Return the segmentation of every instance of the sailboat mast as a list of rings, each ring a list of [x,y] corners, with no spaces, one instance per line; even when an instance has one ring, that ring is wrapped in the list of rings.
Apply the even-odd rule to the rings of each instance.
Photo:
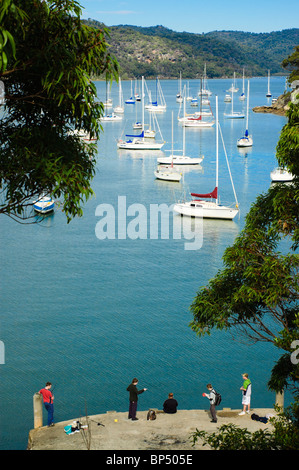
[[[248,132],[248,123],[249,107],[249,81],[248,79],[247,95],[247,108],[246,123],[246,129]]]
[[[185,129],[185,125],[183,125],[183,156],[185,156],[185,131],[186,133]],[[184,99],[184,117],[186,114],[186,105],[185,96]]]
[[[141,96],[142,104],[142,133],[144,130],[144,78],[142,75],[142,98]]]
[[[174,140],[173,131],[173,110],[172,112],[172,153],[171,166],[173,169],[173,138]]]
[[[218,141],[218,95],[216,95],[216,181],[217,195],[216,204],[218,204],[218,146],[219,148]]]

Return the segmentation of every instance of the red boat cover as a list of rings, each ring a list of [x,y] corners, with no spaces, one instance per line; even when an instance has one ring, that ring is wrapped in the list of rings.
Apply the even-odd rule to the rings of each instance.
[[[218,189],[216,186],[212,192],[207,194],[203,194],[191,193],[191,196],[195,197],[204,198],[212,198],[217,199]]]

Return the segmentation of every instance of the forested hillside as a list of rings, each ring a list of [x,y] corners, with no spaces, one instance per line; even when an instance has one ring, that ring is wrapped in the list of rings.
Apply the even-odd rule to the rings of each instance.
[[[299,45],[299,29],[291,29],[268,33],[259,34],[235,31],[216,31],[204,34],[196,34],[184,32],[176,32],[162,26],[146,27],[148,28],[125,25],[109,27],[110,37],[108,41],[110,45],[110,52],[116,56],[120,66],[120,73],[123,79],[145,76],[147,78],[177,78],[182,71],[182,78],[198,78],[202,75],[205,63],[209,78],[231,77],[235,71],[237,76],[241,76],[244,68],[246,76],[265,76],[269,68],[272,75],[286,73],[281,66],[283,59],[293,52],[295,46]],[[103,24],[94,20],[83,20],[87,24],[96,28],[103,28]]]

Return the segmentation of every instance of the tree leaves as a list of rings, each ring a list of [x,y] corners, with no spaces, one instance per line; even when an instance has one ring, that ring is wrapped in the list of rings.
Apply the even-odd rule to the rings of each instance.
[[[190,326],[200,337],[214,329],[236,328],[252,341],[267,341],[290,353],[292,343],[299,334],[298,312],[299,308],[299,257],[296,251],[299,240],[299,212],[298,208],[299,182],[299,147],[297,143],[299,116],[299,105],[292,104],[288,113],[289,121],[282,131],[277,148],[280,162],[288,165],[295,177],[291,185],[279,184],[271,187],[266,194],[259,195],[246,217],[246,225],[231,247],[227,248],[223,257],[224,266],[208,284],[199,290],[190,308],[193,316]],[[294,377],[294,365],[290,364],[287,374],[288,378]],[[273,379],[272,384],[281,383]],[[291,354],[287,354],[289,361]]]
[[[1,117],[0,138],[2,145],[0,155],[0,177],[2,192],[0,207],[0,213],[19,214],[25,219],[29,216],[25,210],[40,193],[44,191],[62,199],[61,203],[68,221],[73,217],[82,215],[82,205],[92,195],[91,182],[95,169],[95,159],[96,147],[82,142],[79,138],[72,135],[70,131],[83,129],[93,137],[98,137],[101,129],[99,119],[103,113],[103,105],[97,102],[96,89],[90,78],[99,71],[106,72],[107,77],[117,76],[117,62],[109,55],[105,30],[95,30],[80,23],[80,4],[73,0],[42,1],[38,0],[18,0],[18,6],[11,0],[6,0],[0,4],[0,17],[2,21],[0,29],[4,53],[7,60],[0,71],[0,76],[5,86],[5,114]]]

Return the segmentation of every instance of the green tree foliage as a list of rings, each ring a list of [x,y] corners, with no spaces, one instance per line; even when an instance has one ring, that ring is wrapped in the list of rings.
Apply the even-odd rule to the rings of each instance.
[[[289,78],[289,83],[291,83],[295,80],[299,80],[299,45],[294,48],[295,49],[293,53],[287,58],[283,60],[282,65],[287,70],[291,71]]]
[[[76,215],[82,215],[82,203],[92,195],[91,182],[95,169],[95,146],[88,145],[70,132],[75,129],[82,129],[94,136],[99,136],[100,129],[98,120],[103,113],[103,104],[96,101],[96,89],[90,78],[92,74],[106,74],[107,79],[116,74],[117,66],[115,59],[108,53],[107,31],[103,29],[96,30],[81,23],[80,16],[80,5],[74,0],[43,1],[39,0],[3,0],[0,5],[0,79],[5,85],[5,102],[0,124],[0,188],[1,192],[0,213],[6,214],[19,220],[28,220],[33,199],[43,193],[51,194],[60,200],[68,221]]]
[[[253,451],[280,450],[299,450],[299,429],[289,417],[288,415],[280,412],[277,417],[271,419],[271,429],[267,428],[258,430],[254,432],[249,432],[247,428],[241,428],[233,424],[222,425],[216,432],[212,433],[196,430],[191,437],[194,445],[200,439],[204,447],[207,445],[214,450],[249,450]]]
[[[210,334],[213,328],[224,330],[233,328],[255,341],[268,341],[285,352],[273,369],[269,385],[272,390],[279,391],[290,382],[298,389],[299,373],[299,365],[290,359],[294,349],[294,340],[299,340],[299,316],[298,312],[299,290],[299,258],[296,252],[299,241],[299,162],[299,105],[292,104],[288,113],[288,122],[283,128],[277,148],[277,156],[279,164],[288,167],[295,177],[291,185],[278,184],[270,188],[267,193],[259,196],[247,215],[245,227],[235,241],[232,247],[227,248],[223,256],[224,266],[208,284],[200,289],[191,306],[193,317],[190,327],[200,336],[206,333]]]

